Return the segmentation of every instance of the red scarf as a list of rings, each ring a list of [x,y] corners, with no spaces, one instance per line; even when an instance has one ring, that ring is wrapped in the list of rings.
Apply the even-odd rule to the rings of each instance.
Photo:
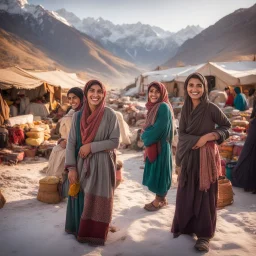
[[[83,107],[81,111],[82,111],[80,127],[81,131],[82,144],[84,145],[90,143],[94,140],[104,114],[105,104],[106,91],[105,87],[100,81],[96,80],[91,80],[86,83],[84,90],[85,97]],[[103,91],[104,96],[101,102],[96,108],[93,112],[91,112],[86,95],[89,87],[90,87],[94,84],[99,84],[101,87]]]
[[[168,97],[168,93],[165,86],[162,83],[158,82],[152,82],[148,87],[148,93],[152,86],[156,85],[160,92],[160,97],[158,101],[154,103],[150,102],[149,98],[148,97],[148,102],[146,103],[146,107],[148,111],[147,113],[147,117],[146,122],[143,128],[144,130],[148,127],[153,125],[155,122],[157,113],[160,106],[163,102],[167,103],[171,112],[172,116],[172,119],[174,119],[174,114],[173,109],[169,101]],[[153,144],[145,148],[145,157],[149,157],[148,158],[151,163],[155,161],[158,155],[159,153],[160,155],[161,146],[160,142]]]

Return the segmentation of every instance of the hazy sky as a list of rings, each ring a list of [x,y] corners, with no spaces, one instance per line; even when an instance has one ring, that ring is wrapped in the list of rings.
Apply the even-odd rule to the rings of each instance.
[[[256,0],[28,0],[28,3],[33,4],[40,4],[49,10],[55,10],[63,8],[74,13],[81,18],[92,17],[96,18],[100,17],[111,21],[115,24],[132,23],[136,23],[139,21],[143,23],[157,26],[170,31],[175,32],[189,25],[199,25],[204,28],[208,27],[216,22],[221,18],[240,8],[246,8],[250,7],[256,3]]]

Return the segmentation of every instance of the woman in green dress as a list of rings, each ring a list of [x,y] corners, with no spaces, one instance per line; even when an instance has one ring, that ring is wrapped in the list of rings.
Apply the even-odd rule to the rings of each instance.
[[[173,135],[173,110],[168,98],[168,94],[164,85],[158,82],[152,82],[148,87],[148,102],[145,104],[148,111],[146,121],[141,138],[143,140],[145,148],[145,165],[143,179],[143,185],[147,186],[150,191],[156,194],[155,198],[152,202],[145,205],[143,209],[150,211],[155,211],[167,205],[166,195],[171,185],[172,164],[171,157],[171,146]]]

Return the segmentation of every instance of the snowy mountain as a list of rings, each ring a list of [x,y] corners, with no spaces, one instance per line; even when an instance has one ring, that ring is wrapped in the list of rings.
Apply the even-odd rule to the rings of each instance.
[[[198,26],[189,26],[175,33],[167,31],[155,26],[146,25],[139,22],[135,24],[130,24],[116,25],[109,21],[101,18],[96,19],[89,17],[82,20],[78,18],[74,13],[61,9],[56,11],[60,16],[64,18],[77,29],[101,42],[104,47],[116,55],[125,59],[136,63],[137,64],[147,66],[155,66],[167,61],[167,59],[175,55],[180,45],[188,39],[192,38],[203,30],[203,29]]]
[[[89,36],[80,32],[76,29],[64,18],[55,12],[48,11],[39,5],[31,5],[25,0],[0,0],[0,25],[1,43],[4,45],[0,45],[0,66],[13,65],[25,65],[30,67],[28,68],[46,67],[48,62],[50,66],[63,67],[68,70],[84,72],[97,75],[97,77],[104,76],[113,79],[124,79],[133,77],[141,72],[134,64],[115,56],[110,52],[103,48],[101,44]],[[3,63],[3,60],[7,60],[9,63]]]

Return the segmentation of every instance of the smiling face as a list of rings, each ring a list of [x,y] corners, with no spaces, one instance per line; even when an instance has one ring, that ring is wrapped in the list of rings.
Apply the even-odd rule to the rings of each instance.
[[[71,106],[73,110],[77,109],[79,106],[81,102],[80,98],[73,93],[69,93],[68,95],[68,99],[69,103]]]
[[[161,95],[159,89],[157,87],[153,86],[151,86],[148,93],[148,98],[151,103],[155,103],[159,101]]]
[[[196,78],[192,78],[188,81],[187,90],[188,94],[191,99],[197,101],[198,99],[199,101],[202,96],[204,92],[204,86],[200,80]]]
[[[93,84],[89,89],[87,93],[87,99],[90,109],[92,110],[94,109],[100,104],[104,97],[104,94],[102,88],[97,84]]]

